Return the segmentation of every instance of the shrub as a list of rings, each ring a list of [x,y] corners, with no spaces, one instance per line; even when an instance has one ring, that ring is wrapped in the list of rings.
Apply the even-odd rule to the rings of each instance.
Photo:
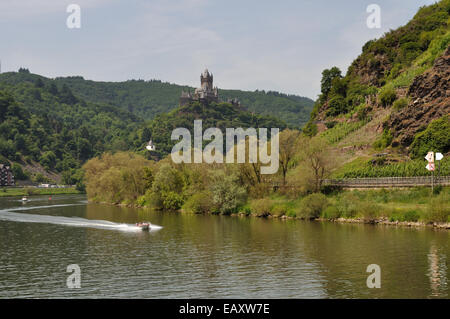
[[[357,204],[359,200],[357,196],[356,196],[351,192],[344,192],[338,199],[336,204],[336,208],[338,209],[340,216],[347,218],[352,218],[356,216],[357,210]]]
[[[322,217],[328,219],[336,219],[340,217],[341,217],[341,215],[337,207],[333,206],[327,206],[322,213]]]
[[[336,95],[332,97],[331,97],[329,101],[329,107],[326,113],[328,117],[329,116],[336,116],[342,113],[345,113],[346,109],[346,103],[344,98],[340,95]]]
[[[271,211],[272,202],[271,200],[267,198],[262,198],[264,199],[257,199],[252,201],[250,206],[251,208],[252,213],[256,214],[259,217],[265,217],[269,216]]]
[[[406,98],[401,98],[397,100],[393,103],[393,109],[395,110],[399,110],[407,106],[408,104],[408,99]]]
[[[239,207],[246,201],[246,197],[247,193],[244,187],[240,185],[238,176],[235,174],[227,174],[223,171],[216,171],[213,176],[213,182],[211,188],[212,199],[214,204],[217,208],[218,212],[224,214],[228,214],[236,212],[238,207]]]
[[[360,201],[358,204],[357,208],[359,215],[361,215],[364,219],[365,220],[370,222],[375,220],[380,214],[382,209],[381,209],[380,205],[377,204],[372,202],[364,201]]]
[[[241,208],[242,213],[243,213],[247,216],[251,215],[251,208],[249,206],[245,206]]]
[[[373,147],[374,145],[374,148],[379,150],[383,149],[387,147],[392,144],[393,137],[390,130],[388,129],[384,129],[382,136],[374,142]]]
[[[407,221],[417,222],[419,220],[420,216],[419,212],[418,212],[415,210],[409,210],[404,213],[404,220]]]
[[[305,219],[314,219],[319,217],[322,212],[328,205],[328,200],[326,196],[320,193],[313,193],[303,198],[300,206],[300,210],[297,215]]]
[[[426,155],[428,151],[438,151],[442,153],[447,153],[450,149],[450,116],[445,116],[441,118],[433,121],[432,121],[425,130],[416,134],[410,148],[410,153],[413,158],[421,158]]]
[[[210,192],[209,192],[203,191],[205,192],[200,192],[195,194],[188,199],[184,204],[182,208],[184,212],[198,214],[208,213],[213,212],[215,211],[214,206],[212,200],[212,196]]]
[[[275,216],[282,216],[287,214],[288,208],[283,204],[276,204],[272,207],[271,212],[271,214]]]
[[[165,209],[172,210],[178,210],[182,206],[184,201],[182,196],[178,193],[174,192],[164,192],[162,195],[163,204],[163,208]]]
[[[21,166],[22,165],[16,164],[18,163],[13,163],[11,167],[12,174],[13,174],[15,179],[18,180],[27,180],[29,177],[23,170]]]
[[[379,99],[382,105],[385,107],[392,105],[392,104],[396,99],[397,98],[395,89],[391,87],[386,87],[382,89],[379,95]]]

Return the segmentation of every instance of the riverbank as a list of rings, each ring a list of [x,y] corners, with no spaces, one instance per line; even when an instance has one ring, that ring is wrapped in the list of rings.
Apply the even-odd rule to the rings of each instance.
[[[0,197],[21,196],[45,195],[49,195],[72,194],[80,194],[82,193],[74,188],[76,187],[66,188],[48,188],[26,187],[21,188],[11,187],[0,188]]]
[[[389,226],[418,227],[430,227],[438,229],[450,229],[450,188],[446,187],[442,188],[438,194],[432,194],[428,188],[420,187],[411,189],[350,190],[342,191],[326,195],[319,193],[311,194],[296,198],[291,198],[287,196],[276,194],[260,199],[250,199],[234,213],[224,215],[244,217],[254,217],[271,219],[296,220],[312,220],[322,222],[345,223],[360,223]],[[208,210],[192,210],[192,206],[184,206],[177,212],[191,214],[219,214]],[[136,203],[115,203],[116,206],[139,208],[151,208],[151,205],[140,205]]]

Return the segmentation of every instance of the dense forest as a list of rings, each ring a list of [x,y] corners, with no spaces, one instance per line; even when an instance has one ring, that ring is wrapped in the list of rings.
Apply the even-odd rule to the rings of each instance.
[[[153,119],[146,122],[138,115],[139,103],[135,110],[131,107],[120,107],[108,102],[107,94],[101,95],[93,102],[77,95],[63,79],[54,80],[30,73],[28,69],[22,68],[17,72],[0,74],[1,119],[0,130],[0,161],[12,163],[14,176],[19,180],[31,179],[36,182],[43,182],[57,179],[66,184],[80,183],[82,175],[80,168],[85,161],[108,151],[134,151],[150,156],[145,150],[145,144],[152,138],[156,146],[156,151],[152,153],[153,157],[159,159],[168,154],[174,142],[170,140],[171,130],[177,127],[192,128],[194,118],[204,119],[204,127],[218,127],[222,129],[229,127],[277,127],[283,129],[288,125],[272,116],[259,114],[224,103],[213,103],[207,106],[196,103],[186,106],[173,108],[169,113],[153,114]],[[148,97],[154,95],[156,99],[151,105],[159,105],[160,101],[170,101],[170,95],[164,88],[178,91],[181,87],[167,85],[154,80],[154,86],[158,83],[162,86],[161,91],[152,86],[144,95]],[[293,101],[300,98],[273,92],[267,94],[277,99]],[[129,81],[137,85],[131,87],[139,87],[142,83],[138,81]],[[139,101],[139,93],[131,100]],[[148,89],[148,83],[144,83],[143,90]],[[163,107],[160,112],[167,111]]]
[[[171,133],[176,127],[188,128],[193,136],[193,130],[194,120],[199,119],[203,120],[203,128],[204,130],[210,127],[218,127],[223,133],[228,128],[247,128],[251,127],[256,128],[278,128],[281,130],[288,126],[282,121],[273,117],[255,114],[244,110],[231,104],[223,102],[219,103],[210,103],[208,106],[198,102],[193,103],[179,107],[168,113],[159,115],[141,130],[137,133],[145,141],[147,138],[152,140],[156,147],[156,151],[151,153],[160,157],[169,154],[176,141],[170,141]]]
[[[141,80],[132,80],[124,82],[100,82],[85,80],[81,77],[66,77],[64,78],[56,78],[56,82],[60,85],[66,84],[74,93],[87,101],[114,105],[137,115],[146,120],[154,118],[158,114],[165,113],[178,107],[179,98],[182,90],[193,92],[193,88],[154,80],[147,81]],[[282,120],[291,126],[299,128],[307,122],[314,103],[311,99],[294,95],[289,95],[273,91],[258,91],[253,92],[237,90],[225,90],[219,89],[219,96],[224,101],[234,98],[238,98],[243,106],[249,111],[264,115],[271,115]]]
[[[132,149],[134,133],[143,121],[131,113],[111,105],[93,104],[75,96],[66,85],[59,86],[54,82],[38,76],[29,74],[28,70],[22,69],[17,73],[2,74],[1,79],[8,78],[8,81],[0,81],[0,161],[5,162],[13,162],[13,172],[17,179],[31,179],[38,182],[43,182],[49,179],[47,172],[55,172],[57,176],[63,176],[62,183],[73,184],[79,182],[81,176],[80,167],[87,160],[109,150],[127,150]],[[38,170],[39,166],[45,170]]]

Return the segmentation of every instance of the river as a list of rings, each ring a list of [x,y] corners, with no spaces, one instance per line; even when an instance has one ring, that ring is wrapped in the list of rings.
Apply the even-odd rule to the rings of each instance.
[[[450,232],[445,230],[415,229],[401,227],[345,224],[221,216],[188,215],[170,212],[158,212],[88,203],[83,195],[60,195],[49,200],[48,196],[30,197],[30,202],[22,203],[19,198],[0,198],[0,298],[414,298],[449,298],[449,274]],[[381,288],[368,288],[366,282],[369,275],[366,271],[369,264],[379,264],[381,272]],[[68,288],[66,282],[71,273],[67,271],[67,265],[76,264],[80,267],[80,288]],[[134,226],[135,222],[148,220],[160,227],[149,232],[143,232]]]

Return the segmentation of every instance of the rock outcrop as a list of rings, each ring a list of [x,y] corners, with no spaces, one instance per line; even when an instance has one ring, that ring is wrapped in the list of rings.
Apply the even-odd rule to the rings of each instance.
[[[402,145],[407,146],[413,141],[414,136],[419,130],[423,129],[433,120],[450,113],[450,45],[441,57],[436,60],[433,67],[428,71],[414,79],[408,90],[408,95],[411,100],[408,106],[397,112],[392,114],[386,126],[391,128],[395,137]]]

